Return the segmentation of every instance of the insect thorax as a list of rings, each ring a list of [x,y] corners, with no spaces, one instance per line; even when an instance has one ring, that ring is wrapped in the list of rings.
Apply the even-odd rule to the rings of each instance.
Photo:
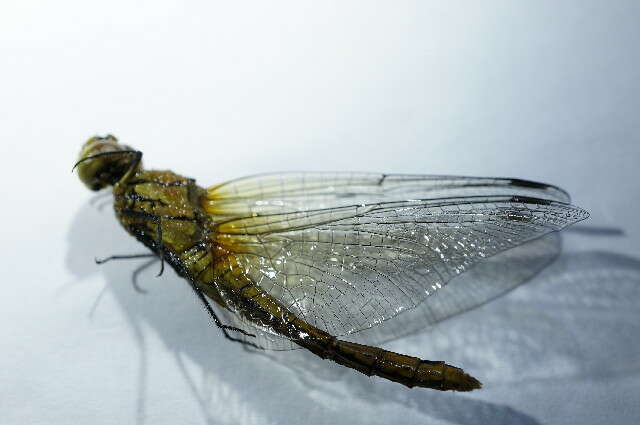
[[[195,184],[194,180],[176,174],[170,171],[140,171],[127,180],[114,186],[114,206],[117,217],[126,230],[153,251],[162,255],[181,275],[194,277],[194,266],[190,260],[195,255],[205,255],[209,251],[207,241],[209,237],[210,221],[200,206],[205,191]]]

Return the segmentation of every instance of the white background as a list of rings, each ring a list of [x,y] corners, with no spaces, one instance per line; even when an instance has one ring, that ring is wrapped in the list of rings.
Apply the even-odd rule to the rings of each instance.
[[[33,424],[276,424],[295,423],[564,424],[637,423],[640,419],[640,242],[638,168],[640,157],[640,7],[638,1],[466,1],[322,2],[70,1],[4,0],[0,5],[0,149],[2,164],[0,335],[0,424]],[[109,133],[144,152],[147,168],[168,168],[195,178],[204,186],[247,174],[285,170],[340,170],[509,176],[552,182],[569,190],[575,203],[590,211],[591,218],[565,233],[565,254],[531,282],[495,302],[441,324],[435,330],[389,344],[390,349],[461,366],[485,382],[483,390],[461,394],[415,389],[360,375],[300,351],[271,356],[250,353],[220,337],[185,284],[170,271],[156,280],[154,267],[139,276],[147,295],[136,294],[130,282],[136,261],[94,265],[94,257],[143,251],[117,226],[106,197],[95,199],[70,172],[82,142],[92,135]]]

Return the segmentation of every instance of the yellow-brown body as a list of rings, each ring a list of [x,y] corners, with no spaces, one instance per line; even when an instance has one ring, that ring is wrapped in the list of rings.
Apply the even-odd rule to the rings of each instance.
[[[415,175],[391,175],[375,173],[280,173],[247,177],[203,189],[195,181],[168,171],[144,171],[141,153],[108,136],[91,138],[83,146],[77,166],[79,178],[93,191],[113,185],[116,216],[127,230],[162,259],[161,272],[166,261],[186,279],[225,338],[260,348],[290,349],[295,345],[367,375],[376,375],[411,387],[418,386],[444,390],[470,391],[482,385],[459,368],[338,339],[375,326],[412,308],[429,307],[427,299],[469,268],[503,252],[535,240],[588,217],[588,212],[571,204],[568,193],[556,186],[513,178]],[[465,303],[439,306],[420,326],[426,326],[472,307]],[[533,249],[533,264],[522,271],[529,277],[557,254],[556,248],[543,246],[541,250]],[[492,286],[472,300],[480,304],[523,282],[522,278]],[[109,258],[140,258],[136,255]],[[214,311],[212,302],[221,308]]]
[[[439,362],[427,361],[373,347],[342,341],[322,330],[309,324],[292,313],[255,283],[248,280],[235,262],[229,246],[232,241],[220,241],[215,231],[216,227],[203,208],[206,191],[195,184],[194,180],[180,176],[170,171],[148,171],[139,170],[114,186],[115,210],[118,218],[125,229],[152,250],[163,257],[182,276],[186,278],[209,298],[222,307],[231,310],[249,320],[264,326],[319,356],[368,375],[376,375],[411,387],[418,386],[444,390],[468,391],[480,387],[480,383],[461,369]]]

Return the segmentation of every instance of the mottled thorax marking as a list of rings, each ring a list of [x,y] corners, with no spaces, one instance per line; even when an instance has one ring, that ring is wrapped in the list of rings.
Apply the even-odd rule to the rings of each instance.
[[[115,201],[114,206],[118,219],[128,232],[156,252],[161,250],[166,259],[173,263],[181,260],[184,253],[205,239],[208,219],[200,209],[199,204],[203,190],[196,185],[194,180],[186,178],[169,171],[139,171],[127,181],[114,186]],[[184,269],[186,264],[179,264],[180,268]]]

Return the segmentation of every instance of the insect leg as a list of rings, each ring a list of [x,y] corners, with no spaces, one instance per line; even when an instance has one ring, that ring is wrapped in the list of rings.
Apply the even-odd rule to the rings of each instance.
[[[217,327],[221,329],[225,337],[226,338],[232,341],[251,346],[257,349],[263,349],[255,344],[251,342],[232,337],[227,331],[233,331],[238,332],[251,337],[255,337],[255,335],[249,333],[241,329],[223,324],[213,310],[211,306],[205,296],[200,289],[195,284],[191,282],[189,285],[194,291],[203,304],[206,310],[212,319],[214,323]]]
[[[113,260],[131,259],[146,258],[154,257],[157,255],[153,253],[145,253],[143,254],[120,255],[114,255],[101,259],[96,258],[94,259],[95,263],[100,265]]]
[[[140,266],[135,270],[133,271],[132,276],[132,284],[135,290],[140,293],[146,293],[147,291],[141,287],[139,286],[138,281],[137,279],[139,274],[153,264],[158,260],[157,258],[153,258],[153,259],[147,262]],[[155,255],[152,256],[155,257]]]
[[[158,240],[157,244],[158,250],[158,254],[160,258],[161,265],[160,270],[157,276],[155,277],[159,277],[163,274],[164,268],[164,250],[162,236],[162,232],[161,217],[157,217],[157,236]]]
[[[80,164],[86,161],[101,157],[117,155],[130,154],[134,154],[136,158],[134,165],[134,169],[138,165],[142,157],[142,152],[133,150],[118,150],[120,151],[115,151],[101,152],[82,158],[75,163],[72,169],[72,172]],[[133,169],[130,167],[128,171],[129,172]]]
[[[140,163],[143,155],[141,151],[133,151],[132,153],[135,157],[134,161],[126,172],[119,181],[118,183],[125,182],[128,180],[135,171]]]
[[[155,246],[149,248],[158,252],[156,254],[160,257],[161,263],[160,271],[157,276],[158,277],[162,275],[164,270],[164,249],[162,235],[162,219],[189,221],[195,221],[195,219],[190,217],[174,216],[163,216],[150,214],[148,213],[130,210],[122,210],[120,213],[125,216],[149,220],[156,224],[157,228],[156,231],[157,235],[157,239],[155,242]]]
[[[94,207],[99,211],[102,211],[106,205],[112,204],[112,193],[108,191],[104,191],[97,194],[90,199],[89,204]]]
[[[113,260],[131,259],[148,258],[152,258],[152,260],[145,263],[134,270],[132,274],[132,284],[135,290],[140,293],[146,293],[147,291],[140,287],[137,280],[138,275],[144,270],[157,261],[157,255],[153,253],[146,253],[144,254],[118,255],[114,255],[101,259],[95,258],[95,262],[100,265]]]

